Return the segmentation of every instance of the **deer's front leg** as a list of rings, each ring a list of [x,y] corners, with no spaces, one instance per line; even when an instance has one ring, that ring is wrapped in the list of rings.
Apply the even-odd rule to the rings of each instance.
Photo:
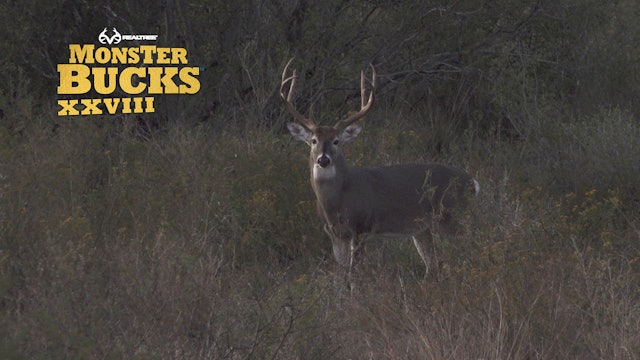
[[[331,239],[334,257],[343,270],[347,286],[352,296],[355,290],[354,269],[356,262],[356,256],[358,249],[357,234],[353,231],[347,228],[343,228],[344,231],[338,231],[339,227],[332,227],[325,225],[324,229]]]
[[[335,260],[342,266],[350,269],[354,264],[355,248],[355,234],[351,231],[340,231],[339,227],[333,227],[325,224],[324,229],[329,236],[332,242],[332,249]]]

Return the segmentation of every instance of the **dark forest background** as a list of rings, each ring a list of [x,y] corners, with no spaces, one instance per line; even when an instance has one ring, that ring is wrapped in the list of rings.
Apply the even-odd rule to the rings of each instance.
[[[634,0],[386,1],[312,0],[163,1],[1,1],[0,6],[0,282],[0,359],[172,358],[217,359],[445,359],[640,359],[640,188],[640,3]],[[369,239],[366,255],[357,269],[357,288],[353,295],[344,294],[308,181],[307,147],[290,139],[284,124],[292,119],[284,111],[277,95],[282,69],[291,57],[300,75],[294,102],[304,112],[313,103],[317,119],[328,124],[359,107],[359,73],[373,63],[379,75],[376,104],[363,123],[365,133],[346,150],[349,161],[362,166],[412,162],[440,162],[466,169],[482,183],[482,193],[461,218],[461,234],[453,239],[437,239],[443,274],[437,279],[422,279],[423,267],[409,240]],[[155,113],[100,116],[57,117],[58,63],[68,63],[70,43],[94,43],[105,26],[126,34],[158,34],[157,46],[187,48],[189,65],[201,67],[199,94],[156,96]]]

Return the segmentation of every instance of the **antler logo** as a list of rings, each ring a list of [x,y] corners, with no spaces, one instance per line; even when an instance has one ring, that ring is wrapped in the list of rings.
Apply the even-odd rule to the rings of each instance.
[[[122,38],[121,34],[117,31],[115,27],[113,29],[114,34],[110,37],[107,34],[107,28],[105,27],[103,31],[99,34],[98,40],[103,44],[119,44],[122,39]]]

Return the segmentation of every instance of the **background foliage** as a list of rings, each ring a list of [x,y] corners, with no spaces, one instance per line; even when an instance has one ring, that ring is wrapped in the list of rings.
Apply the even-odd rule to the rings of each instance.
[[[60,0],[44,3],[35,0],[0,3],[0,208],[0,358],[395,358],[591,358],[640,359],[639,229],[640,175],[639,71],[640,5],[634,0],[403,1],[275,0],[208,1],[108,1]],[[365,258],[358,268],[358,291],[350,298],[344,296],[307,180],[306,147],[289,139],[284,124],[291,119],[282,111],[277,95],[281,69],[290,57],[301,75],[295,101],[302,111],[314,102],[316,115],[326,124],[359,106],[358,72],[373,63],[380,75],[376,106],[364,123],[366,133],[346,150],[349,160],[362,166],[433,160],[465,168],[482,183],[482,193],[462,219],[461,235],[437,243],[444,269],[440,279],[421,280],[422,264],[407,240],[385,241],[370,239]],[[158,46],[187,47],[190,65],[204,67],[198,96],[158,96],[154,114],[80,117],[56,117],[57,64],[68,62],[68,43],[93,43],[106,25],[127,33],[158,33]]]

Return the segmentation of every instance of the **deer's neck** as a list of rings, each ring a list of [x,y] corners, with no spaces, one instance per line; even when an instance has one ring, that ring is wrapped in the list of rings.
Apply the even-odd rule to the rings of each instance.
[[[311,183],[317,199],[319,208],[327,220],[332,222],[328,215],[338,213],[342,205],[343,191],[348,179],[348,168],[344,162],[337,162],[326,168],[322,168],[314,164],[311,165]]]

